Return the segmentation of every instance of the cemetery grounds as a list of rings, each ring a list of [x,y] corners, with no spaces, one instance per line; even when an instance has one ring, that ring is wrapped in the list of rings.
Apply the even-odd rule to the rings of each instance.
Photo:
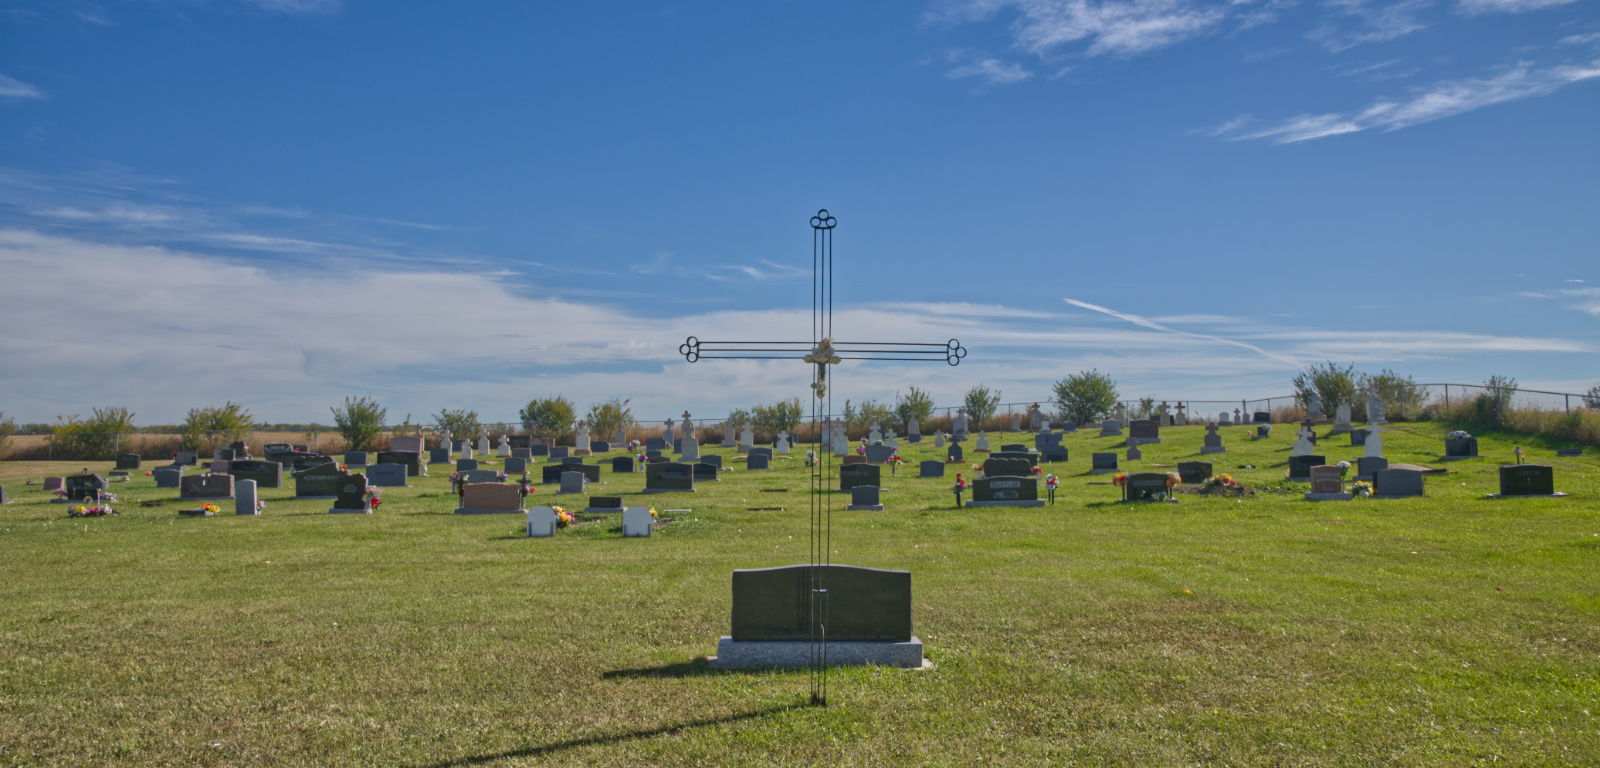
[[[1066,436],[1071,462],[1044,466],[1062,479],[1053,507],[956,509],[949,485],[983,456],[971,453],[942,480],[906,478],[935,448],[901,441],[902,477],[885,479],[884,512],[833,512],[833,562],[912,571],[915,625],[933,669],[834,669],[828,708],[807,707],[805,672],[716,672],[702,660],[729,629],[731,570],[805,562],[808,506],[803,445],[768,472],[728,471],[693,494],[637,495],[645,476],[604,474],[590,492],[654,505],[665,522],[652,539],[621,539],[616,518],[584,522],[549,539],[526,539],[521,515],[456,516],[446,467],[385,493],[376,515],[328,515],[329,500],[292,500],[293,488],[262,489],[263,515],[179,518],[176,494],[139,472],[113,487],[120,516],[80,521],[26,479],[111,469],[111,462],[0,463],[0,482],[16,503],[0,508],[0,764],[100,766],[851,765],[1600,765],[1600,470],[1597,457],[1561,458],[1535,438],[1480,434],[1481,459],[1442,463],[1444,424],[1390,424],[1384,431],[1386,457],[1449,470],[1426,478],[1427,498],[1311,503],[1283,477],[1294,426],[1278,425],[1270,439],[1251,442],[1248,427],[1223,427],[1227,454],[1199,456],[1203,427],[1167,428],[1126,471],[1174,471],[1179,460],[1207,460],[1255,490],[1245,499],[1179,493],[1179,504],[1123,504],[1108,475],[1087,475],[1091,451],[1125,451],[1124,439],[1089,430]],[[1515,444],[1554,470],[1565,499],[1486,500]],[[1362,454],[1342,435],[1320,444],[1330,463]],[[543,485],[529,504],[584,505]],[[1024,435],[989,433],[990,443],[1033,442]]]

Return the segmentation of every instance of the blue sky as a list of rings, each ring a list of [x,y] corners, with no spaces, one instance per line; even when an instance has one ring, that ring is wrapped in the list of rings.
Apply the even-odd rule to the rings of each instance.
[[[950,403],[980,380],[1018,401],[1045,397],[1051,380],[1088,367],[1112,373],[1128,396],[1230,399],[1285,393],[1296,366],[1330,359],[1440,381],[1480,381],[1495,373],[1570,392],[1600,383],[1600,215],[1600,11],[1593,0],[1255,2],[972,0],[901,3],[422,3],[298,0],[0,3],[0,298],[11,311],[0,347],[0,411],[27,421],[125,404],[145,423],[176,421],[188,407],[234,399],[270,421],[322,419],[343,394],[374,394],[397,416],[465,406],[504,420],[531,397],[560,392],[580,402],[631,396],[640,415],[709,414],[804,392],[805,369],[788,363],[683,363],[675,351],[684,336],[808,337],[810,214],[825,206],[838,215],[840,338],[962,339],[972,353],[960,368],[867,365],[842,371],[836,396],[885,399],[915,383]]]

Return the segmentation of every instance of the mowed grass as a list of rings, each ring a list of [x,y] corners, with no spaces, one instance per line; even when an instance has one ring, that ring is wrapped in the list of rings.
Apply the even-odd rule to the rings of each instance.
[[[916,626],[934,670],[833,670],[828,708],[807,707],[804,672],[714,673],[702,661],[729,627],[731,570],[803,562],[807,552],[807,482],[799,451],[770,472],[729,471],[696,493],[644,496],[672,521],[649,540],[622,540],[613,521],[588,523],[549,539],[525,539],[521,516],[455,516],[445,470],[387,493],[378,515],[329,516],[330,501],[291,501],[292,488],[265,490],[262,517],[178,518],[176,496],[142,475],[116,486],[121,517],[74,521],[25,480],[82,469],[84,463],[0,463],[0,480],[17,503],[0,510],[0,765],[972,765],[1353,765],[1600,765],[1600,470],[1595,457],[1556,459],[1549,445],[1530,450],[1530,460],[1556,465],[1561,500],[1485,500],[1514,443],[1486,435],[1480,460],[1440,463],[1445,427],[1401,424],[1386,428],[1388,458],[1450,469],[1427,478],[1427,499],[1313,504],[1282,479],[1293,428],[1279,424],[1270,440],[1248,441],[1245,427],[1223,429],[1229,453],[1200,458],[1201,427],[1168,429],[1131,470],[1204,458],[1262,492],[1241,500],[1182,495],[1180,504],[1121,504],[1108,476],[1086,475],[1091,450],[1123,450],[1122,439],[1075,433],[1054,507],[957,511],[946,480],[887,479],[884,513],[833,511],[833,561],[913,572]],[[636,493],[644,476],[610,474],[594,493]],[[1361,454],[1339,436],[1323,441],[1330,462]],[[913,467],[935,449],[901,444]]]

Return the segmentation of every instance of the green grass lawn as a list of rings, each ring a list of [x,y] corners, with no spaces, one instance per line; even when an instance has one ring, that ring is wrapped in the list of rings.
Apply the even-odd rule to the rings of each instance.
[[[1600,459],[1555,459],[1552,445],[1533,444],[1528,459],[1554,465],[1562,500],[1484,500],[1514,442],[1481,435],[1482,459],[1442,464],[1444,426],[1402,423],[1385,429],[1387,457],[1450,470],[1427,478],[1427,499],[1311,503],[1283,479],[1293,428],[1279,424],[1270,440],[1250,441],[1243,426],[1223,429],[1228,453],[1200,458],[1201,427],[1166,429],[1133,470],[1204,458],[1260,492],[1242,500],[1183,495],[1179,504],[1121,504],[1108,476],[1086,475],[1092,450],[1123,450],[1122,439],[1075,433],[1054,507],[956,510],[947,480],[888,479],[881,512],[833,512],[833,562],[912,571],[915,623],[933,670],[839,669],[830,674],[831,706],[807,708],[804,672],[713,673],[702,661],[729,627],[731,570],[803,562],[808,545],[803,448],[769,472],[728,471],[696,493],[647,497],[670,521],[651,539],[621,539],[614,521],[588,523],[546,539],[525,539],[521,516],[456,516],[444,470],[387,493],[378,515],[328,515],[329,501],[291,501],[292,488],[265,490],[262,517],[179,518],[175,490],[156,490],[148,476],[117,485],[119,518],[71,520],[27,479],[74,472],[85,463],[0,463],[0,482],[17,502],[0,510],[0,765],[754,765],[758,764],[1349,765],[1600,765]],[[608,462],[596,495],[638,492],[644,475],[611,475]],[[1323,441],[1330,462],[1362,453],[1340,436]],[[933,457],[931,442],[901,448],[910,462]]]

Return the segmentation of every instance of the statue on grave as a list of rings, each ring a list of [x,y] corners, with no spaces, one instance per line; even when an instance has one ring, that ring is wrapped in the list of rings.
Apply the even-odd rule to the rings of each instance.
[[[694,424],[690,419],[690,413],[686,410],[682,415],[682,421],[680,425],[680,431],[683,436],[688,437],[693,435]]]

